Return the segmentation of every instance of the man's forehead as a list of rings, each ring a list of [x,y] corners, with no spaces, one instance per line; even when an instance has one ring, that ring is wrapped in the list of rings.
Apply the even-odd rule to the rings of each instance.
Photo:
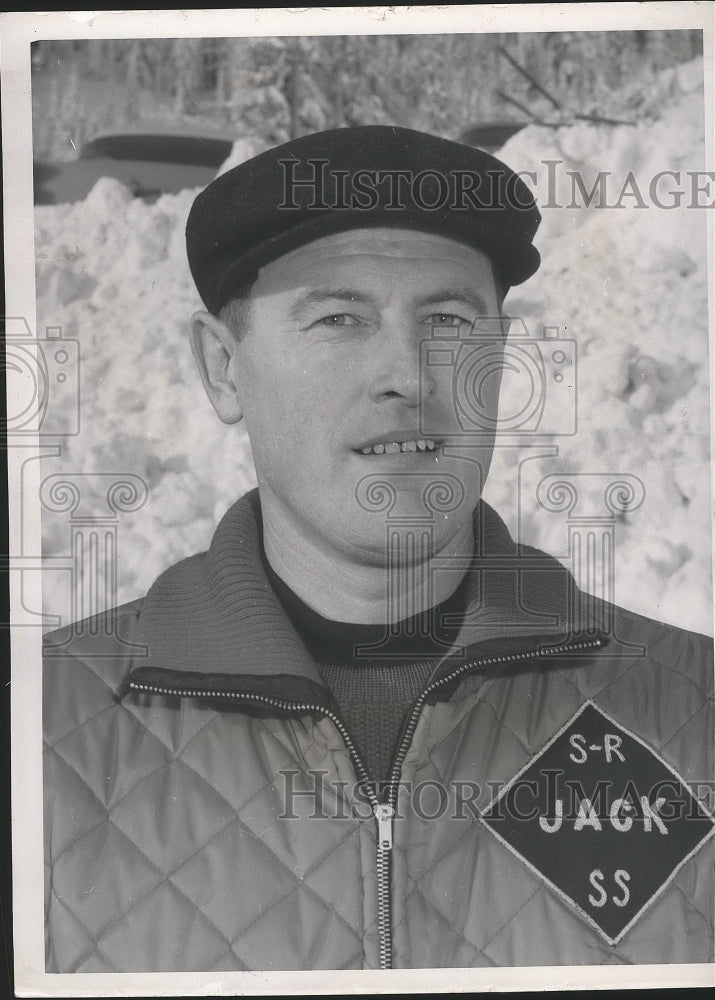
[[[356,289],[363,283],[398,277],[413,278],[421,282],[445,283],[445,290],[476,287],[483,289],[493,286],[492,265],[487,255],[456,240],[436,234],[383,227],[352,230],[323,237],[290,251],[261,269],[253,291],[254,297],[277,287],[318,288],[328,291],[336,280],[343,288],[354,285]]]

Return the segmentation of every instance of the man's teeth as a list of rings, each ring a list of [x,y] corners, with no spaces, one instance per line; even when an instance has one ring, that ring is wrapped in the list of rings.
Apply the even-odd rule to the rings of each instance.
[[[435,441],[431,439],[417,439],[415,440],[400,442],[391,442],[378,444],[367,446],[361,449],[362,454],[394,454],[400,452],[434,451],[437,446]]]

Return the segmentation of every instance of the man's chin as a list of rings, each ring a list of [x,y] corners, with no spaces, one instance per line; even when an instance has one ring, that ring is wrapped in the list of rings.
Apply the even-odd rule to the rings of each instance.
[[[399,513],[374,512],[370,514],[362,510],[351,526],[346,540],[362,564],[377,567],[407,567],[425,563],[441,553],[453,553],[473,546],[472,525],[472,509],[460,504],[460,509],[445,513],[426,513],[421,498],[417,497],[412,505],[403,498]]]
[[[423,470],[398,470],[393,468],[368,473],[359,479],[354,488],[353,502],[357,504],[360,523],[364,527],[366,516],[376,521],[384,528],[407,521],[430,523],[447,519],[462,518],[467,507],[471,511],[477,503],[479,491],[479,480],[471,468],[465,470],[464,463],[454,461],[435,464]]]

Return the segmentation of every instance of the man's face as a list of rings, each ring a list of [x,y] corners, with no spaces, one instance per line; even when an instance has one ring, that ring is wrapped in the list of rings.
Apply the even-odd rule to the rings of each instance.
[[[321,551],[345,554],[371,565],[384,564],[387,510],[380,500],[388,489],[397,497],[390,514],[431,521],[434,551],[443,551],[460,532],[471,532],[471,518],[490,465],[494,436],[479,435],[478,446],[450,453],[450,443],[464,446],[455,414],[453,367],[431,367],[420,376],[421,342],[430,339],[434,328],[458,341],[481,316],[496,317],[500,309],[490,261],[483,253],[448,238],[405,230],[363,229],[326,237],[297,249],[263,268],[251,293],[248,328],[235,344],[229,366],[250,439],[260,488],[264,522],[279,531],[297,532]],[[495,417],[500,373],[492,374],[482,387],[482,405]],[[421,431],[420,414],[431,428],[444,429],[426,440]],[[440,481],[456,498],[440,505]],[[501,348],[501,333],[490,341],[492,358]],[[425,501],[430,486],[438,506]]]

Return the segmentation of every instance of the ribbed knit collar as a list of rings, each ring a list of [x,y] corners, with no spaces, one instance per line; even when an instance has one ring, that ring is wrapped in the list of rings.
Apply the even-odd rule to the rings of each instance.
[[[146,646],[148,656],[137,663],[139,668],[155,668],[199,674],[244,675],[267,678],[288,674],[299,675],[320,685],[320,674],[269,582],[262,561],[262,519],[258,490],[253,490],[237,501],[221,520],[208,551],[181,561],[159,577],[142,603],[139,640]],[[515,545],[501,518],[481,500],[474,513],[475,554],[467,578],[467,615],[456,642],[465,648],[479,642],[505,637],[528,636],[564,636],[568,633],[569,609],[574,591],[574,580],[558,561],[534,549]]]

